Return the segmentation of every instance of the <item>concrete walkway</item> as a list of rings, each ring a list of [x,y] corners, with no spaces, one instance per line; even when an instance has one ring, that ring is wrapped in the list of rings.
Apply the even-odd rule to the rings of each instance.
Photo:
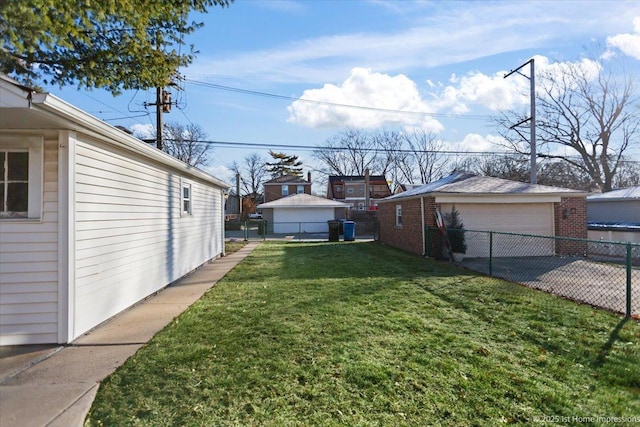
[[[31,426],[56,426],[65,427],[82,426],[98,389],[99,383],[123,363],[158,332],[196,301],[260,243],[251,242],[239,251],[206,264],[194,273],[114,317],[67,346],[19,346],[0,349],[0,426],[26,427]]]

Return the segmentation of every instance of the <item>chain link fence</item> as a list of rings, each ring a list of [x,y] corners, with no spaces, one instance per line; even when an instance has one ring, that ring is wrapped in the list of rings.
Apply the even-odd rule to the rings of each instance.
[[[546,292],[586,304],[635,317],[640,315],[640,244],[635,243],[542,236],[513,233],[464,230],[467,249],[465,256],[459,264],[469,269],[495,277],[519,283]],[[447,251],[441,231],[437,228],[429,227],[427,234],[426,255],[447,257]]]
[[[234,224],[227,224],[224,235],[228,238],[234,238],[244,240],[295,240],[318,241],[329,241],[330,239],[330,225],[328,221],[318,222],[307,221],[295,222],[270,222],[266,220],[251,220],[238,222]],[[354,239],[361,240],[377,240],[379,235],[378,221],[368,220],[354,221]],[[344,227],[341,222],[337,236],[339,240],[344,240]]]

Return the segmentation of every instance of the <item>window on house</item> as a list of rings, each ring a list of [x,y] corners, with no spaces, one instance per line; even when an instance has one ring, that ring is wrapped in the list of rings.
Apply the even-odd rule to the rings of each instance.
[[[288,185],[282,185],[281,195],[284,196],[288,196],[289,194],[289,189]]]
[[[0,191],[0,197],[2,201],[2,210],[3,214],[19,217],[27,217],[28,211],[28,178],[29,156],[28,151],[21,152],[3,151],[0,154],[0,159],[2,175],[0,179],[1,186]]]
[[[41,217],[42,205],[42,161],[43,141],[41,137],[17,137],[2,137],[2,147],[0,151],[0,218],[23,218],[36,219]]]
[[[304,185],[297,185],[296,192],[297,194],[301,194],[304,193]]]
[[[349,187],[348,189],[347,187],[347,193],[350,194],[354,194],[354,189],[353,187]]]
[[[395,215],[396,220],[395,223],[396,227],[402,227],[402,207],[401,205],[397,205],[396,204],[395,209],[396,217]]]
[[[192,187],[190,183],[182,182],[182,213],[188,215],[192,214]]]
[[[343,189],[342,185],[336,185],[334,188],[336,193],[342,193]]]

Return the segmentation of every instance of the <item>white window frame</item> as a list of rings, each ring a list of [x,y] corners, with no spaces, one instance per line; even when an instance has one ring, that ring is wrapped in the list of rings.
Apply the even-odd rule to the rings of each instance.
[[[189,216],[193,215],[193,187],[191,182],[185,179],[181,180],[180,193],[180,202],[181,216]],[[188,190],[188,196],[185,197],[185,189]],[[188,207],[189,208],[185,209],[185,202],[188,202]]]
[[[348,187],[347,190],[347,194],[351,195],[355,193],[355,189],[352,187]]]
[[[0,214],[0,220],[4,221],[35,220],[42,220],[43,202],[44,151],[44,138],[40,136],[16,135],[9,136],[5,135],[0,135],[0,151],[12,152],[29,152],[28,169],[28,209],[27,216],[12,216],[11,214],[2,212]]]
[[[281,195],[284,196],[288,196],[289,194],[289,186],[287,185],[282,185],[281,188]]]
[[[402,205],[395,205],[395,224],[396,228],[402,228]]]
[[[304,189],[304,185],[297,185],[296,190],[296,194],[303,194],[305,192]]]

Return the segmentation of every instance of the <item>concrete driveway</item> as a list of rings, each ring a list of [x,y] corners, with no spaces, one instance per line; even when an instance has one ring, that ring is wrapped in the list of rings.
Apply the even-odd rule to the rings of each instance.
[[[507,257],[493,258],[492,272],[493,276],[522,284],[576,301],[607,309],[624,314],[626,310],[626,295],[627,285],[626,266],[620,264],[600,262],[577,257],[555,257]],[[640,267],[633,267],[631,273],[631,315],[640,315]],[[461,265],[472,270],[489,274],[489,258],[469,258],[463,261]]]

